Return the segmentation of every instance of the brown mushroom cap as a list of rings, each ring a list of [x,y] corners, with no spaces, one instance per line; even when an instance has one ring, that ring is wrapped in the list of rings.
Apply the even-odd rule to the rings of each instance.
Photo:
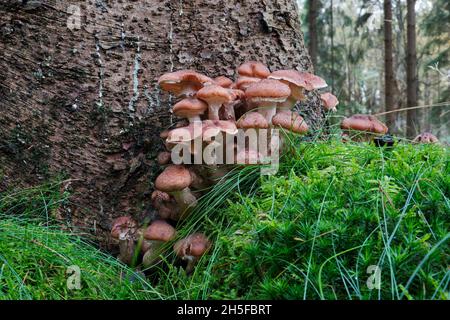
[[[176,229],[166,222],[162,220],[156,220],[148,226],[144,233],[144,238],[148,240],[155,240],[162,241],[166,242],[171,240],[175,237],[176,233]]]
[[[242,76],[238,78],[234,86],[236,88],[241,90],[245,90],[252,84],[261,81],[261,79],[260,78],[252,77]]]
[[[208,105],[204,102],[198,99],[194,98],[186,98],[176,103],[173,107],[173,112],[176,116],[186,118],[188,118],[202,115],[208,109]]]
[[[341,122],[341,129],[346,130],[351,130],[368,132],[384,134],[387,133],[388,129],[386,125],[379,121],[375,116],[369,115],[357,114],[345,119]]]
[[[160,152],[157,157],[157,163],[160,165],[165,165],[171,162],[171,153],[166,151],[162,151],[164,152]]]
[[[246,98],[248,100],[252,103],[259,104],[263,103],[263,104],[267,103],[271,104],[284,102],[290,95],[291,93],[289,86],[277,80],[269,79],[265,79],[258,82],[250,85],[245,92]]]
[[[237,125],[238,128],[245,129],[253,128],[260,129],[265,129],[269,127],[269,124],[266,119],[261,113],[255,112],[249,112],[245,114],[238,120]]]
[[[156,189],[166,192],[180,191],[190,186],[192,182],[191,174],[188,169],[181,165],[170,165],[156,178],[155,185]]]
[[[234,100],[232,91],[226,88],[224,88],[218,85],[209,85],[199,90],[196,95],[197,98],[202,100],[208,103],[209,105],[216,104],[222,105],[223,104]]]
[[[302,134],[308,132],[308,126],[302,117],[298,114],[287,110],[282,110],[284,111],[280,111],[273,117],[272,122],[274,126],[278,126],[296,133]]]
[[[320,77],[310,73],[304,72],[300,72],[301,77],[303,78],[307,85],[305,88],[306,90],[310,91],[312,90],[324,88],[328,86],[325,80]]]
[[[183,258],[187,256],[191,256],[198,257],[202,256],[211,246],[211,242],[209,240],[204,234],[200,233],[195,233],[187,237],[176,242],[174,246],[174,250],[177,256]]]
[[[270,75],[270,71],[266,65],[260,62],[254,61],[248,61],[239,66],[238,71],[239,75],[244,76],[260,78],[265,78]]]
[[[233,85],[233,81],[230,79],[224,76],[219,76],[215,78],[214,79],[215,83],[220,86],[225,88],[229,88]]]
[[[339,103],[337,97],[332,94],[328,92],[326,93],[324,93],[320,96],[324,106],[326,110],[330,111],[336,111],[336,107]]]
[[[167,193],[159,190],[155,190],[151,196],[151,202],[154,208],[158,210],[158,215],[163,219],[169,219],[177,220],[176,218],[179,214],[179,208],[174,198]]]
[[[206,84],[215,82],[210,78],[193,70],[181,70],[175,72],[167,73],[163,75],[158,79],[158,83],[160,87],[164,90],[172,93],[178,96],[185,94],[187,89],[189,94],[199,90]]]
[[[415,138],[413,141],[413,142],[418,143],[435,143],[439,142],[438,138],[436,136],[429,132],[424,132],[415,137]]]
[[[123,216],[118,218],[117,218],[113,221],[111,231],[111,236],[114,238],[118,239],[122,233],[126,233],[133,234],[136,230],[137,226],[137,222],[135,220],[128,216]]]
[[[199,121],[198,123],[191,123],[191,124],[187,126],[174,129],[169,132],[166,139],[166,142],[170,143],[187,142],[192,141],[200,137],[202,133],[202,126]]]

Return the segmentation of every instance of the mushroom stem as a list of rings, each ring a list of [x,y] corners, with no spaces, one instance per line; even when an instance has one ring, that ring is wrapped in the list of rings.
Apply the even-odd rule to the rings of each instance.
[[[219,115],[219,111],[221,107],[221,104],[217,104],[217,103],[215,104],[209,104],[208,111],[208,118],[211,120],[220,120]]]
[[[200,115],[196,115],[198,116],[193,116],[188,118],[190,124],[198,122],[202,122],[201,121]]]
[[[269,106],[265,108],[264,113],[266,119],[269,124],[273,123],[272,122],[272,118],[275,116],[276,112],[276,105],[272,105],[274,106]]]
[[[145,253],[142,259],[142,263],[144,267],[148,268],[153,266],[157,264],[160,260],[159,256],[160,250],[164,243],[163,241],[153,240],[149,240],[150,244],[149,248]]]
[[[133,260],[135,249],[135,244],[134,240],[127,236],[127,234],[121,234],[119,238],[119,260],[128,265],[132,265],[131,264]]]
[[[172,192],[171,193],[180,207],[182,215],[189,207],[193,207],[197,204],[197,200],[195,196],[192,193],[189,187],[186,188],[180,191]]]
[[[224,104],[224,112],[225,120],[230,120],[235,121],[236,119],[235,112],[234,108],[237,103],[235,102],[230,102],[232,103],[228,103]]]
[[[187,265],[185,271],[187,275],[191,274],[193,271],[196,264],[198,260],[198,258],[194,256],[192,256],[188,255],[190,256],[185,256],[185,260],[187,260]]]

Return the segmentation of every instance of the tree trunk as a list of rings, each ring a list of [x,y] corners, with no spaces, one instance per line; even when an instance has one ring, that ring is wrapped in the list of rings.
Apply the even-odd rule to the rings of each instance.
[[[159,90],[156,81],[161,74],[174,70],[192,68],[211,76],[223,75],[233,77],[237,66],[246,60],[257,60],[267,63],[271,69],[290,68],[312,71],[311,61],[305,48],[295,0],[268,1],[264,0],[216,0],[172,1],[168,0],[122,1],[71,1],[71,5],[57,0],[39,0],[27,1],[7,0],[0,3],[0,43],[2,76],[0,80],[0,190],[16,186],[32,185],[59,174],[70,179],[70,185],[65,186],[72,192],[71,205],[63,210],[61,217],[76,225],[86,227],[100,238],[109,230],[111,220],[116,216],[129,214],[139,219],[153,210],[149,207],[152,182],[160,170],[154,158],[163,146],[158,133],[174,121],[169,111],[172,101],[169,95]],[[322,124],[323,112],[317,94],[313,93],[302,111],[313,129]]]
[[[308,21],[309,41],[308,48],[312,63],[315,68],[317,68],[317,61],[318,43],[317,26],[318,4],[318,0],[309,0],[308,13]]]
[[[384,26],[385,60],[385,111],[387,112],[395,110],[395,105],[394,92],[395,84],[393,62],[393,48],[392,25],[393,18],[392,15],[392,5],[391,0],[384,0]],[[386,116],[386,124],[391,130],[395,127],[396,113],[387,113]]]
[[[418,88],[417,65],[416,42],[415,0],[408,0],[407,3],[407,108],[416,107],[418,104]],[[406,134],[408,138],[413,138],[419,132],[419,123],[417,115],[417,109],[407,110],[407,130]]]

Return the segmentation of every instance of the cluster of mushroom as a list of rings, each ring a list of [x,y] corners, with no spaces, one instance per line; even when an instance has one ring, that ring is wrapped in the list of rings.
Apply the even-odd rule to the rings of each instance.
[[[166,130],[160,133],[167,149],[158,155],[158,164],[166,166],[155,182],[155,191],[152,196],[152,202],[162,218],[177,221],[186,218],[197,202],[197,196],[201,191],[214,184],[230,170],[234,164],[252,164],[263,163],[263,154],[249,146],[239,150],[235,140],[219,139],[217,138],[226,135],[232,136],[241,131],[266,129],[270,133],[273,128],[281,128],[300,134],[307,133],[308,127],[302,116],[292,110],[296,103],[306,99],[304,92],[327,87],[326,82],[321,78],[312,74],[295,70],[280,70],[272,72],[262,62],[248,61],[237,67],[238,78],[234,81],[224,76],[212,78],[192,70],[182,70],[165,74],[159,78],[158,83],[161,89],[172,94],[177,100],[172,109],[173,115],[182,120],[171,130]],[[211,146],[233,151],[234,162],[220,163],[213,156],[211,161],[173,163],[172,155],[181,150],[183,159],[193,160],[197,155],[203,156],[205,150]],[[332,94],[326,93],[321,96],[325,106],[330,110],[335,110],[338,101]]]
[[[120,252],[118,258],[124,263],[130,265],[136,265],[139,259],[143,267],[147,269],[156,265],[162,261],[161,257],[164,253],[166,249],[166,245],[171,243],[175,238],[177,233],[174,227],[168,222],[164,220],[155,220],[148,226],[139,227],[137,222],[129,216],[123,216],[114,220],[111,231],[111,235],[118,243]],[[187,261],[186,272],[190,273],[198,260],[211,246],[209,239],[203,233],[194,233],[175,242],[173,249],[177,257],[183,260]]]
[[[120,217],[113,222],[111,234],[118,243],[120,252],[119,259],[127,264],[136,264],[138,258],[146,269],[161,262],[161,255],[168,244],[175,240],[177,235],[174,225],[179,221],[187,218],[194,207],[200,194],[230,170],[230,164],[219,163],[213,156],[212,161],[200,164],[174,163],[173,156],[175,148],[181,147],[183,158],[193,158],[212,145],[217,146],[218,136],[235,135],[239,131],[268,129],[269,134],[273,128],[281,128],[300,134],[307,133],[308,127],[303,118],[292,110],[295,104],[306,99],[305,92],[326,87],[325,81],[319,77],[312,74],[295,70],[280,70],[272,72],[262,63],[254,61],[244,62],[237,70],[238,77],[235,81],[223,76],[212,78],[192,70],[183,70],[165,74],[159,78],[158,83],[161,89],[172,94],[177,100],[172,109],[173,114],[180,119],[173,129],[163,131],[160,135],[167,149],[158,155],[157,160],[164,169],[154,182],[155,189],[151,197],[153,207],[157,210],[159,218],[147,226],[139,227],[137,222],[130,217]],[[176,255],[187,262],[186,271],[191,272],[196,262],[212,246],[210,241],[203,233],[194,233],[174,243],[173,248]],[[234,164],[262,163],[260,151],[246,147],[234,155]],[[324,105],[327,110],[335,110],[338,101],[333,95],[326,93],[321,96]],[[235,141],[222,141],[220,148],[231,147],[234,151],[238,149]]]

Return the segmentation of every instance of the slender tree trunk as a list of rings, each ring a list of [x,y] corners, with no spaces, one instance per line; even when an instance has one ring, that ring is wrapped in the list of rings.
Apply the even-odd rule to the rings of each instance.
[[[334,7],[333,0],[331,0],[330,3],[330,34],[331,44],[330,48],[331,54],[331,87],[333,91],[334,89],[334,18],[333,11]]]
[[[295,0],[268,1],[264,0],[200,0],[84,1],[39,0],[29,1],[3,0],[0,5],[0,69],[2,73],[0,81],[0,190],[21,185],[33,185],[56,175],[61,175],[70,179],[70,185],[66,185],[72,196],[70,203],[60,214],[62,218],[91,230],[101,238],[109,231],[111,219],[119,215],[129,214],[139,219],[153,211],[149,206],[152,182],[161,169],[154,159],[163,145],[158,133],[173,123],[170,108],[173,103],[169,95],[159,90],[156,81],[161,74],[174,70],[192,68],[213,77],[220,75],[234,77],[237,66],[246,60],[257,60],[267,63],[271,69],[285,69],[294,68],[312,72],[312,66],[303,40]],[[317,94],[313,93],[309,102],[302,111],[313,128],[322,124],[323,114]]]
[[[385,70],[385,112],[393,111],[395,108],[395,103],[394,94],[395,84],[393,62],[393,48],[392,25],[393,18],[392,15],[392,5],[391,0],[384,0],[384,42],[385,46],[384,50]],[[394,129],[395,125],[396,115],[395,113],[388,113],[386,116],[386,123],[390,130]]]
[[[318,40],[317,31],[318,0],[309,0],[308,24],[309,36],[309,54],[314,68],[317,68]]]
[[[407,0],[407,71],[407,106],[408,108],[417,106],[418,102],[418,86],[417,65],[416,42],[416,28],[415,5],[416,0]],[[417,109],[407,110],[407,130],[406,134],[408,138],[412,138],[419,132],[419,123],[417,115],[418,114]]]

